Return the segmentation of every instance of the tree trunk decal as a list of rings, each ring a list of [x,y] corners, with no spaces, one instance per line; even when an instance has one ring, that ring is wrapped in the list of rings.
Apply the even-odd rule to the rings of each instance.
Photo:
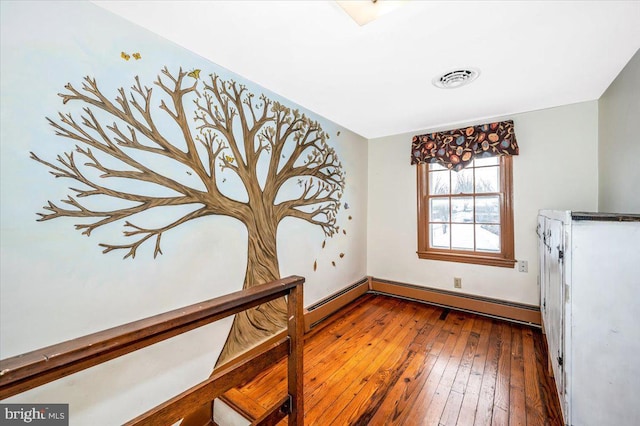
[[[287,323],[287,307],[284,297],[237,314],[234,318],[233,324],[222,352],[218,360],[219,365],[230,359],[235,355],[253,346],[258,342],[265,340],[279,330],[285,327]],[[247,266],[243,288],[249,288],[253,286],[266,283],[280,278],[276,248],[276,237],[274,233],[262,228],[253,229],[249,228],[249,233]]]
[[[152,246],[154,258],[162,253],[161,239],[165,232],[198,218],[214,215],[225,215],[241,221],[248,230],[247,269],[243,289],[280,278],[276,243],[278,226],[285,217],[299,218],[320,227],[328,238],[338,231],[336,219],[345,182],[342,166],[333,148],[327,144],[328,136],[319,123],[300,112],[262,95],[257,98],[241,84],[213,74],[202,80],[198,71],[172,73],[165,67],[154,82],[155,88],[144,86],[137,76],[129,92],[120,87],[113,102],[102,92],[95,79],[86,76],[80,90],[68,83],[60,95],[64,104],[77,103],[83,107],[79,116],[60,113],[57,121],[47,118],[57,135],[75,142],[75,149],[57,156],[56,160],[45,160],[31,152],[33,159],[49,168],[53,176],[72,180],[71,194],[59,203],[48,202],[38,220],[45,221],[62,217],[77,218],[75,228],[88,236],[97,228],[122,225],[123,239],[100,243],[104,253],[119,252],[126,258],[134,258],[142,246]],[[286,302],[281,299],[237,315],[218,362],[225,362],[286,326]],[[176,207],[183,215],[169,219],[163,225],[141,223],[150,217],[141,213]],[[242,184],[245,194],[230,196],[222,187],[231,174]],[[152,98],[154,89],[160,89],[160,96]]]

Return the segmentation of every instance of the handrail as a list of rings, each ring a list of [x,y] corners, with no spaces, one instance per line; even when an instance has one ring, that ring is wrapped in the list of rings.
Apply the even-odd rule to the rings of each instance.
[[[304,330],[302,300],[302,286],[304,277],[292,276],[269,283],[191,305],[57,344],[12,357],[0,361],[0,400],[9,397],[164,340],[283,296],[288,296],[288,337],[282,345],[288,346],[289,358],[289,395],[286,403],[290,424],[302,424],[302,337]],[[241,364],[254,361],[270,350],[276,357],[282,351],[271,348],[258,354]],[[192,389],[213,381],[214,375],[207,381],[203,382]],[[227,389],[238,384],[225,381]],[[232,374],[237,368],[221,369]],[[137,418],[137,424],[146,423]]]

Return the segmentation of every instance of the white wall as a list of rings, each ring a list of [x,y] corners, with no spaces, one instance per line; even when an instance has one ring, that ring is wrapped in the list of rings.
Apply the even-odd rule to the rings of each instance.
[[[640,156],[640,138],[637,127],[640,116],[640,51],[636,51],[633,57],[605,92],[599,100],[599,211],[608,212],[640,213],[640,168],[637,163]]]
[[[368,274],[380,278],[453,291],[453,277],[463,278],[460,292],[534,305],[540,302],[537,282],[536,217],[539,209],[565,209],[594,211],[597,207],[597,101],[589,102],[486,120],[486,122],[513,119],[521,154],[514,158],[514,211],[515,253],[516,259],[529,261],[529,273],[519,273],[516,269],[419,259],[417,255],[416,170],[410,163],[410,142],[413,135],[441,129],[431,129],[370,140],[369,156],[368,257]],[[461,123],[451,128],[480,123]]]
[[[1,225],[0,310],[0,359],[242,289],[247,257],[247,231],[237,220],[216,216],[189,222],[163,235],[163,254],[154,260],[151,247],[141,247],[135,259],[122,260],[123,253],[104,254],[98,244],[122,236],[122,224],[97,230],[88,238],[75,229],[76,219],[62,218],[37,223],[36,219],[48,200],[58,203],[78,184],[68,179],[55,179],[44,166],[29,158],[31,151],[52,162],[57,155],[73,150],[74,143],[56,135],[44,117],[56,119],[58,112],[72,112],[77,119],[81,105],[73,102],[64,105],[58,95],[69,81],[79,89],[86,74],[95,77],[108,98],[115,99],[117,87],[130,88],[136,75],[154,90],[154,100],[162,91],[152,83],[164,65],[174,72],[178,69],[202,69],[202,76],[214,73],[243,82],[258,98],[261,93],[294,109],[297,105],[88,2],[2,2],[1,7],[1,138],[0,221]],[[71,425],[117,425],[208,377],[227,336],[232,319],[228,319],[11,398],[5,402],[70,403]],[[281,276],[294,274],[306,276],[305,301],[306,306],[366,276],[367,140],[302,108],[302,112],[320,122],[346,171],[346,184],[342,201],[349,203],[350,209],[341,208],[336,219],[342,231],[322,247],[324,236],[318,227],[301,220],[283,220],[278,227],[278,251]],[[142,59],[126,61],[120,57],[121,51],[140,52]],[[158,124],[168,127],[166,119]],[[179,173],[186,180],[184,168]]]

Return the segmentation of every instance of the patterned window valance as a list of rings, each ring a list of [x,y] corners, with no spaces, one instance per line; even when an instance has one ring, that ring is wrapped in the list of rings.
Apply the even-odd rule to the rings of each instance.
[[[476,157],[482,157],[504,155],[518,155],[519,149],[515,137],[513,120],[511,120],[457,129],[414,136],[412,140],[412,147],[411,164],[429,163],[436,162],[452,170],[458,171],[466,167]]]

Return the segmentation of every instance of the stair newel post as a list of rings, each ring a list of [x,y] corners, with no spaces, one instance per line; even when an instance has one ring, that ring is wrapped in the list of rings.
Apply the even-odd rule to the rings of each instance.
[[[288,358],[288,391],[291,403],[289,418],[289,425],[302,426],[304,422],[303,391],[303,346],[304,340],[303,293],[303,281],[292,288],[288,296],[288,333],[290,340],[290,354]]]

